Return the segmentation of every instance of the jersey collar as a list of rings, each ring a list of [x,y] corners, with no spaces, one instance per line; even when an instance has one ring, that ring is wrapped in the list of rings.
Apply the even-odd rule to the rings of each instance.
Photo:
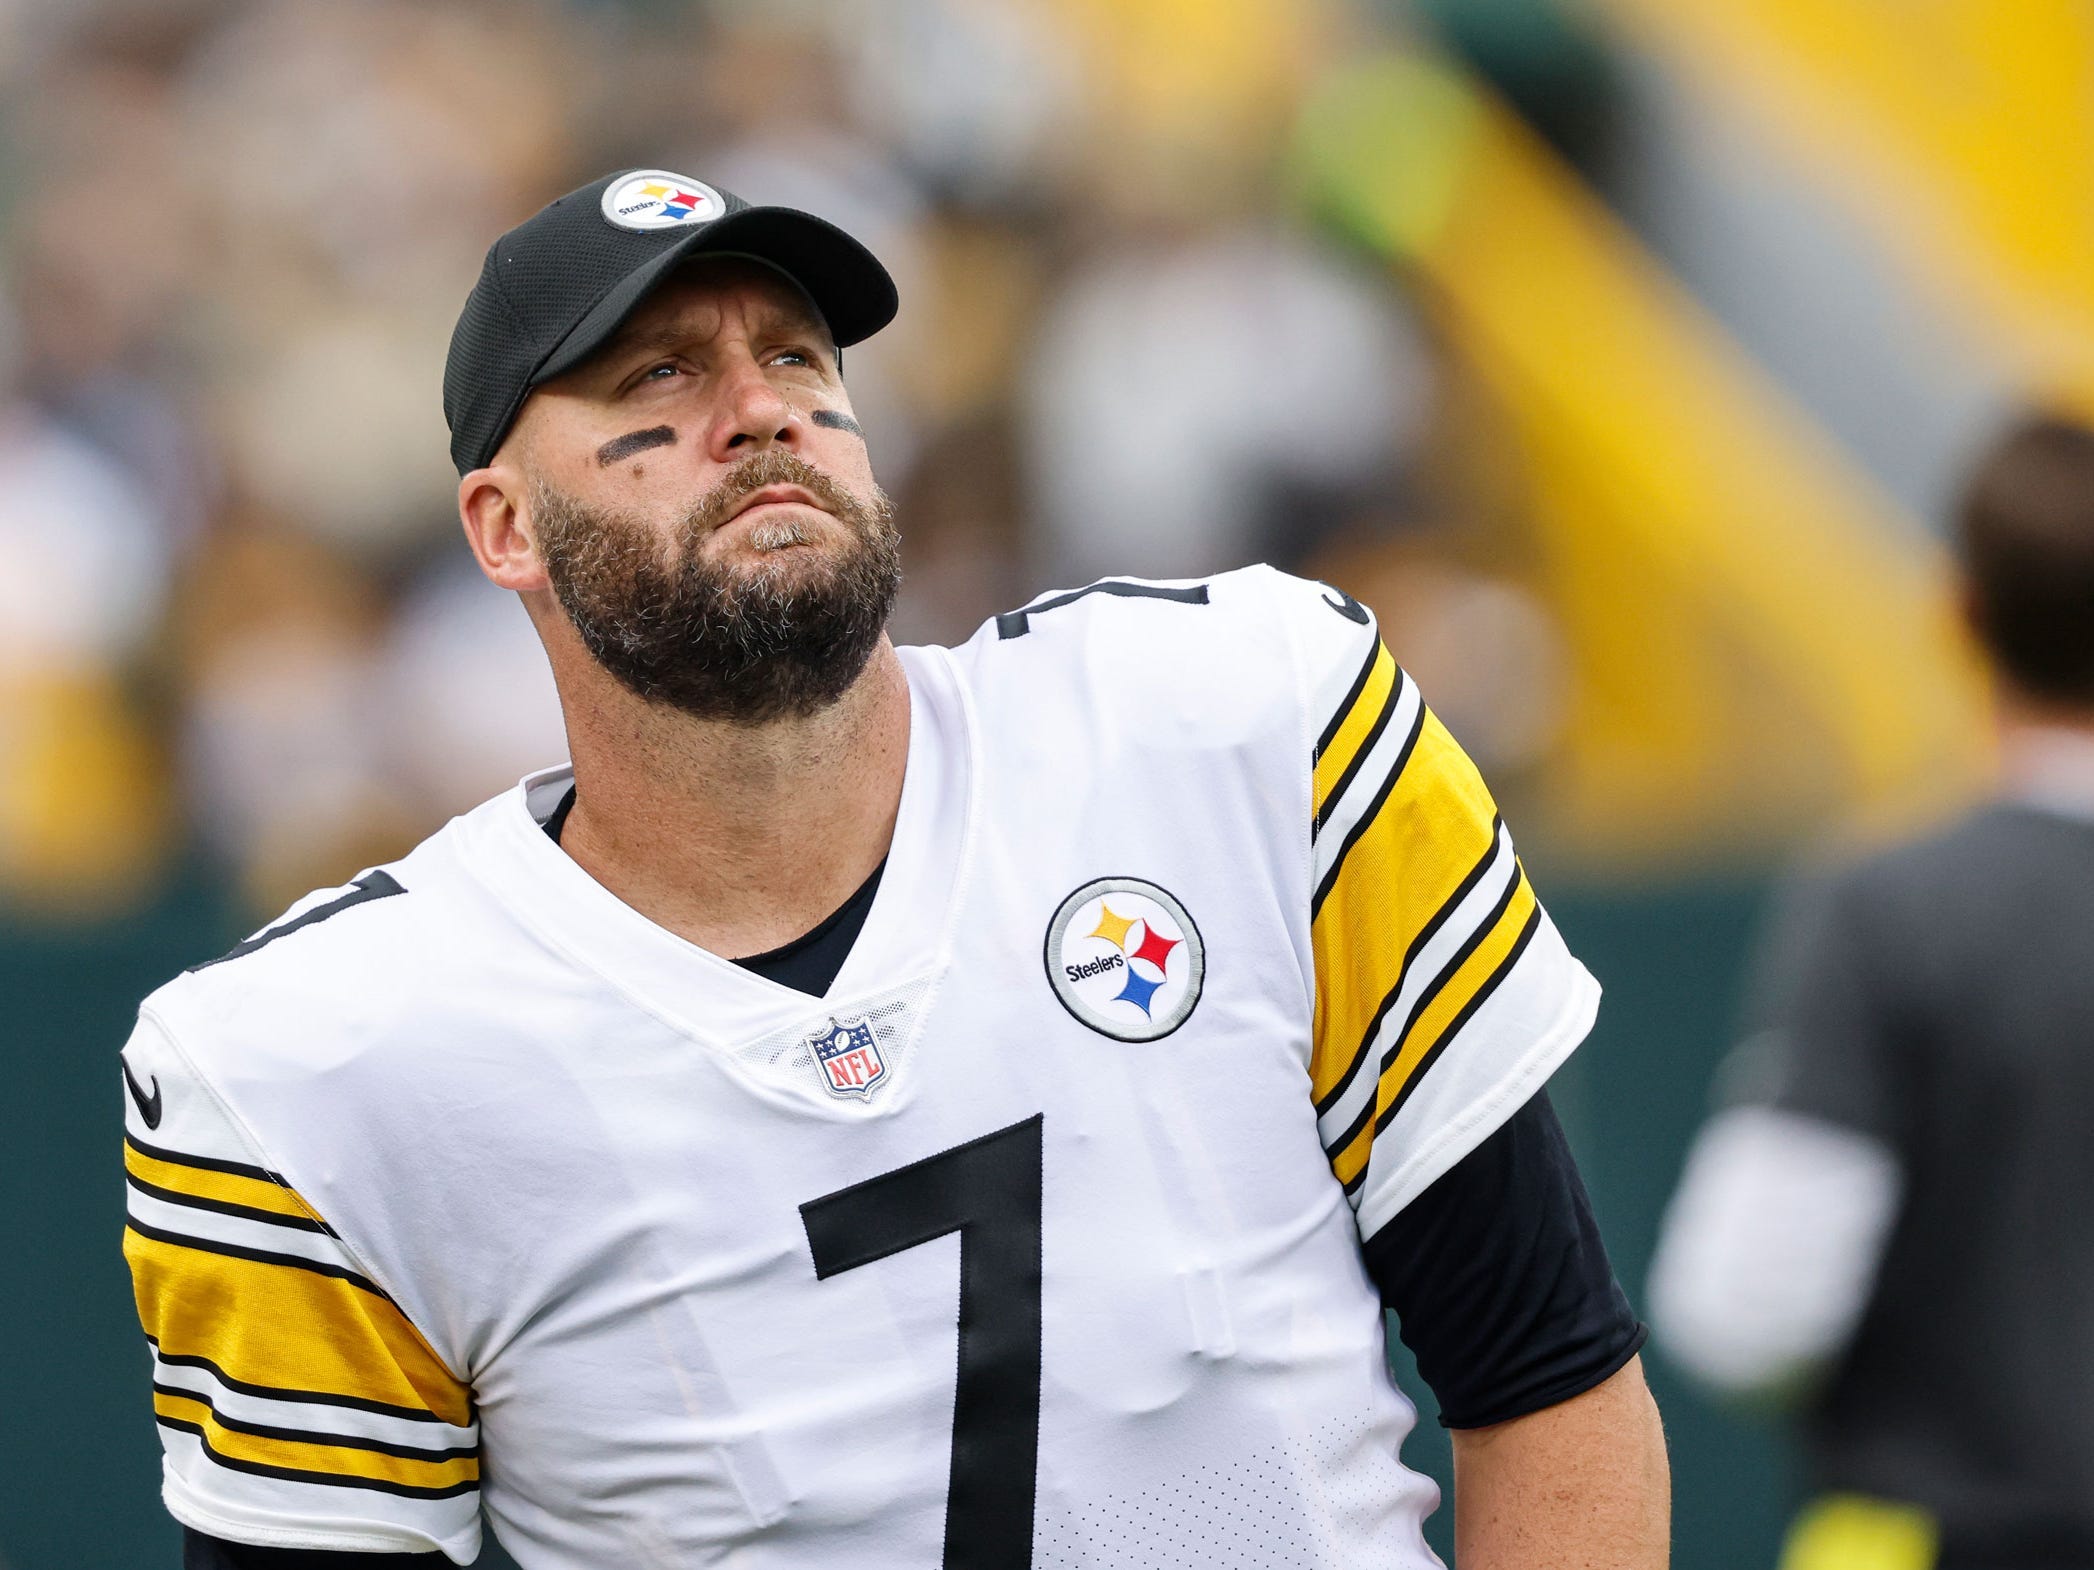
[[[971,718],[947,650],[910,648],[899,650],[909,683],[911,728],[901,799],[885,872],[860,936],[828,992],[819,999],[764,978],[659,926],[620,900],[549,839],[541,825],[573,782],[570,765],[528,775],[514,789],[460,821],[464,863],[514,915],[547,943],[680,1030],[726,1047],[809,1018],[846,1011],[853,1000],[944,969],[949,954],[975,818]]]

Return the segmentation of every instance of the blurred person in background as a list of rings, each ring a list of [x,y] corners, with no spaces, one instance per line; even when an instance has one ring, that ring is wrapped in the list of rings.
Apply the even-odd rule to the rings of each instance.
[[[892,647],[899,540],[841,376],[841,355],[893,318],[894,283],[865,247],[821,220],[656,169],[587,184],[496,241],[456,328],[444,383],[461,518],[482,571],[521,596],[555,671],[574,763],[539,772],[387,866],[299,901],[283,919],[153,994],[124,1053],[131,1259],[166,1454],[165,1494],[199,1570],[288,1570],[318,1551],[388,1565],[477,1552],[481,1502],[526,1570],[736,1557],[779,1566],[1156,1565],[1185,1559],[1424,1570],[1435,1488],[1398,1458],[1416,1412],[1387,1377],[1384,1307],[1394,1308],[1456,1435],[1456,1536],[1465,1570],[1665,1563],[1668,1480],[1640,1344],[1543,1085],[1591,1027],[1599,992],[1542,910],[1487,790],[1352,598],[1264,568],[1179,585],[1110,580],[996,616],[961,650]]]
[[[1927,837],[1797,881],[1771,921],[1751,1027],[1726,1069],[1728,1102],[1699,1135],[1671,1204],[1651,1280],[1653,1320],[1670,1355],[1719,1390],[1787,1404],[1804,1429],[1812,1500],[1791,1531],[1787,1570],[2083,1570],[2094,1565],[2094,1147],[2094,430],[2047,416],[2015,427],[1978,467],[1958,516],[1964,610],[1993,674],[2002,780],[1996,797]]]

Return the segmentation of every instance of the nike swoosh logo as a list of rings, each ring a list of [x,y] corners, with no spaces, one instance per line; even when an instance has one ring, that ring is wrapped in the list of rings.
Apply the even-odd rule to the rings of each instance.
[[[152,1076],[152,1091],[149,1097],[133,1076],[126,1061],[119,1058],[127,1088],[148,1128],[156,1130],[162,1120],[163,1098],[156,1076]]]
[[[1369,614],[1363,605],[1345,591],[1326,585],[1327,592],[1323,599],[1323,603],[1349,620],[1361,625],[1367,625],[1370,619]]]

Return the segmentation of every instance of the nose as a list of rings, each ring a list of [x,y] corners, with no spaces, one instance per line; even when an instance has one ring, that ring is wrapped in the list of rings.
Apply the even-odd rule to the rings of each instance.
[[[745,353],[735,357],[724,370],[708,444],[709,454],[716,462],[732,462],[775,444],[796,451],[805,441],[807,430],[805,418],[768,379],[755,359]]]

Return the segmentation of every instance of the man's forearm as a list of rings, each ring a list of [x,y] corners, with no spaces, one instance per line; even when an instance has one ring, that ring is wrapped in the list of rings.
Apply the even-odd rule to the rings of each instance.
[[[1561,1404],[1492,1427],[1454,1431],[1456,1570],[1661,1570],[1669,1560],[1670,1475],[1659,1418],[1637,1358],[1595,1388]]]

